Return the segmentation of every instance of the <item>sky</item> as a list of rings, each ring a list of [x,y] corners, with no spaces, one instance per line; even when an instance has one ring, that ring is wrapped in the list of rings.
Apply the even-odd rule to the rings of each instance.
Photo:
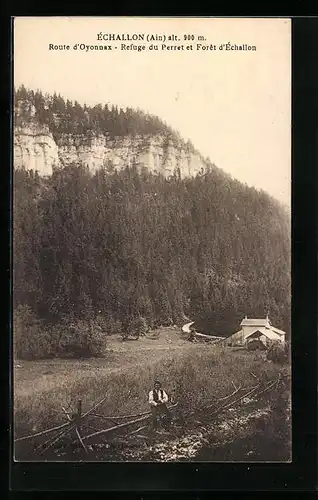
[[[291,172],[291,24],[289,19],[171,18],[137,18],[25,17],[14,20],[14,86],[24,85],[28,88],[48,93],[58,92],[65,98],[90,105],[110,103],[125,107],[139,108],[156,115],[179,132],[185,140],[189,139],[201,154],[240,181],[266,191],[286,205],[290,207]],[[108,34],[139,33],[145,35],[145,41],[97,41],[97,33]],[[219,50],[220,45],[229,43],[255,45],[256,51]],[[146,41],[147,34],[172,35],[181,39],[176,41]],[[112,46],[112,50],[72,50],[75,44]],[[147,46],[144,51],[121,50],[121,43]],[[70,50],[49,50],[49,45],[70,45]],[[184,46],[183,50],[161,49],[162,44]],[[150,44],[158,44],[158,51],[149,50]],[[198,43],[207,46],[206,50],[196,48]],[[183,40],[188,35],[193,35],[194,40]]]

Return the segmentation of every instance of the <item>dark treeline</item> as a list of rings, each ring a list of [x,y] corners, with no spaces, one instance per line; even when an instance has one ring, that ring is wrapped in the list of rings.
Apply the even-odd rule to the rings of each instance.
[[[102,169],[92,175],[85,167],[74,165],[56,171],[46,180],[32,172],[14,171],[14,305],[29,305],[37,316],[50,325],[68,316],[85,319],[100,314],[110,322],[123,322],[132,318],[144,317],[152,328],[157,325],[179,324],[187,318],[197,320],[202,331],[226,334],[239,329],[239,322],[245,314],[251,317],[264,317],[268,311],[273,324],[289,331],[290,289],[290,230],[288,217],[278,203],[267,195],[233,180],[218,170],[212,170],[190,179],[166,178],[133,168],[110,172]]]
[[[52,133],[57,143],[63,134],[76,134],[84,135],[88,141],[91,135],[103,134],[111,138],[127,136],[162,134],[172,139],[181,140],[180,135],[157,117],[146,113],[141,110],[135,110],[128,107],[124,110],[115,105],[99,104],[92,107],[85,104],[83,106],[76,101],[65,99],[59,94],[48,95],[41,92],[27,89],[23,85],[14,91],[14,120],[15,126],[22,126],[29,123],[33,120],[39,124],[47,125]],[[187,146],[191,151],[195,149],[189,140]]]

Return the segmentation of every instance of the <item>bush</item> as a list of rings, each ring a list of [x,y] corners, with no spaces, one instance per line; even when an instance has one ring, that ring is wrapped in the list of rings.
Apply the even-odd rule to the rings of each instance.
[[[51,339],[47,329],[45,328],[43,324],[35,315],[31,308],[26,305],[20,305],[15,308],[13,315],[13,353],[15,358],[30,360],[30,359],[43,358],[52,356],[52,352]]]
[[[144,336],[149,330],[149,326],[148,328],[147,320],[143,317],[139,316],[141,317],[136,318],[134,322],[133,323],[133,329],[138,333],[138,337],[139,335]]]
[[[257,350],[261,350],[262,351],[266,350],[266,346],[261,341],[257,339],[254,339],[247,343],[247,349],[251,351]]]
[[[101,328],[103,332],[107,335],[119,334],[122,330],[122,326],[121,321],[117,320],[113,317],[111,313],[105,314],[106,315],[98,314],[94,321],[94,325],[95,324]]]
[[[277,458],[283,461],[290,459],[291,443],[291,418],[290,377],[283,375],[280,380],[279,385],[268,394],[270,410],[265,422],[264,429],[260,429],[262,435],[268,443],[273,443],[273,448],[276,449],[281,456]]]
[[[122,339],[125,340],[130,336],[134,337],[138,339],[140,335],[145,335],[149,330],[146,319],[144,317],[138,316],[140,317],[128,317],[123,321],[122,326]]]
[[[104,332],[103,334],[101,327],[91,322],[86,322],[82,320],[76,320],[64,325],[62,324],[56,326],[52,338],[52,342],[55,347],[56,355],[63,357],[98,357],[104,354],[106,345]]]
[[[100,326],[93,321],[87,322],[80,320],[66,320],[54,325],[44,325],[34,314],[31,308],[25,305],[20,305],[14,310],[13,324],[14,356],[19,359],[42,359],[56,357],[97,357],[103,355],[106,347],[105,336]]]
[[[267,359],[274,362],[274,363],[283,364],[287,362],[288,360],[288,352],[283,344],[276,342],[269,348],[267,355]]]

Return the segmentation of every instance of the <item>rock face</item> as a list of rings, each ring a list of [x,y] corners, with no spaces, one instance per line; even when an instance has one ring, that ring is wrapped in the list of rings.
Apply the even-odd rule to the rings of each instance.
[[[52,135],[47,127],[43,126],[40,127],[33,124],[31,124],[25,127],[16,129],[14,135],[14,168],[38,171],[40,175],[50,175],[54,167],[58,167],[59,161],[58,147],[54,140]]]
[[[104,135],[95,135],[91,136],[67,134],[61,136],[55,141],[52,134],[47,126],[41,126],[34,124],[29,124],[24,127],[16,128],[14,136],[14,168],[19,169],[36,170],[41,175],[50,175],[53,169],[73,163],[80,163],[88,166],[92,172],[101,167],[112,165],[119,169],[128,166],[146,167],[149,171],[160,173],[167,177],[178,171],[181,177],[193,176],[206,166],[206,162],[200,155],[189,148],[181,139],[177,141],[163,135],[143,136],[128,136],[112,139]]]

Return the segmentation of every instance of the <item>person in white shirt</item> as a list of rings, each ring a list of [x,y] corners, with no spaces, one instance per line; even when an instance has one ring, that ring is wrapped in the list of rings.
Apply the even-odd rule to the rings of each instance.
[[[170,413],[167,407],[168,397],[166,393],[162,387],[160,381],[155,381],[153,389],[149,393],[149,403],[151,407],[152,417],[152,424],[154,431],[157,427],[158,416],[163,417],[163,419],[168,427],[170,423]]]

